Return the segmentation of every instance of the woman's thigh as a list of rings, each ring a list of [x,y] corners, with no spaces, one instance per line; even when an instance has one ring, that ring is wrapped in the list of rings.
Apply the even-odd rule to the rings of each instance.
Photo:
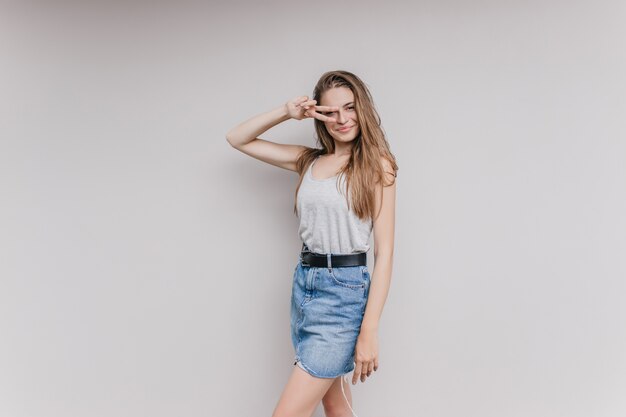
[[[294,366],[293,370],[274,410],[272,417],[310,417],[335,380],[332,378],[321,378],[313,377],[298,366]]]
[[[327,415],[335,415],[340,414],[339,411],[349,411],[352,404],[352,398],[350,388],[350,384],[347,382],[342,380],[342,377],[337,377],[322,399],[325,411]],[[342,383],[343,385],[343,393],[342,390]],[[345,391],[345,398],[344,399],[344,393]]]

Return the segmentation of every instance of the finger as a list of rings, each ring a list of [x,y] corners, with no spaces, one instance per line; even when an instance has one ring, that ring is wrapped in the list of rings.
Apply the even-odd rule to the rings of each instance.
[[[307,109],[310,107],[315,105],[316,101],[317,100],[308,100],[301,103],[300,106],[306,109]]]
[[[315,109],[319,111],[335,111],[339,109],[338,106],[326,106],[319,105],[315,106]]]
[[[369,375],[367,374],[368,364],[366,363],[364,363],[362,369],[362,371],[360,379],[362,383],[364,383],[366,379]]]
[[[310,110],[311,117],[313,117],[324,122],[336,122],[336,119],[332,118],[328,116],[323,115],[319,113],[314,110]]]
[[[293,100],[293,104],[298,107],[298,106],[302,106],[300,105],[308,100],[308,97],[306,96],[300,96]]]
[[[361,374],[362,365],[361,362],[357,362],[355,368],[353,375],[352,382],[353,385],[355,385],[357,381]]]
[[[368,363],[367,374],[368,377],[372,374],[374,366],[374,362],[373,360]]]
[[[314,117],[324,122],[336,123],[337,121],[336,119],[331,117],[320,114],[316,112],[313,112],[312,117]]]
[[[374,360],[374,371],[377,371],[379,366],[378,360],[376,357]]]

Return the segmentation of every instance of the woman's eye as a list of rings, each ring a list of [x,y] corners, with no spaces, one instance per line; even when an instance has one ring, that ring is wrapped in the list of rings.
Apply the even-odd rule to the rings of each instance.
[[[322,113],[323,115],[327,116],[331,115],[335,113],[334,111],[330,112],[326,112]],[[346,108],[349,110],[353,110],[356,108],[353,106]]]

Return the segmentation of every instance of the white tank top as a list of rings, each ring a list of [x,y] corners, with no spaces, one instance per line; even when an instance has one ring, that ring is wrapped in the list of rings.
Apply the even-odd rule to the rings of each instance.
[[[324,254],[347,254],[369,251],[369,240],[373,225],[372,220],[364,221],[358,218],[352,210],[348,210],[347,198],[351,198],[346,191],[346,176],[342,175],[340,181],[338,175],[324,179],[315,179],[312,175],[312,167],[317,160],[316,158],[308,167],[303,177],[297,196],[297,205],[300,222],[299,227],[299,234],[302,241],[313,252]],[[338,182],[344,194],[341,194],[337,188]]]

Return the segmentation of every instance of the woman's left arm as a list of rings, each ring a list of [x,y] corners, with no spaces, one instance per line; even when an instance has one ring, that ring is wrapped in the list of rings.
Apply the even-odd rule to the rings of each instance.
[[[374,242],[374,256],[375,260],[366,308],[355,350],[355,369],[352,380],[354,385],[360,377],[362,383],[374,371],[378,370],[378,325],[389,290],[392,272],[395,220],[396,182],[391,164],[383,158],[383,166],[386,173],[385,186],[378,186],[376,196],[375,213],[381,212],[373,222]]]

